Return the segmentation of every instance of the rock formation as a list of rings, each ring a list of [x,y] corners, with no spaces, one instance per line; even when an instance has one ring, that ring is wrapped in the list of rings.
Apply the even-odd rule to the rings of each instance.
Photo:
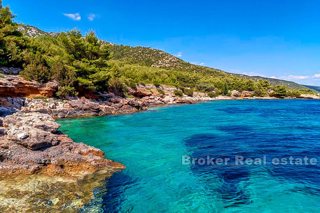
[[[110,168],[110,171],[119,169],[124,167],[120,165],[104,158],[103,152],[99,150],[81,143],[75,143],[69,138],[58,131],[59,126],[49,114],[35,113],[37,112],[29,113],[18,112],[3,119],[4,134],[0,139],[0,160],[1,158],[0,170],[2,174],[11,174],[18,173],[32,174],[39,173],[48,175],[71,176],[81,173],[92,173],[102,168]]]
[[[0,186],[7,187],[10,185],[12,191],[14,189],[19,194],[11,194],[10,188],[6,190],[1,190],[0,195],[0,211],[4,212],[9,210],[22,211],[40,210],[45,211],[55,209],[62,211],[69,208],[78,209],[92,198],[93,189],[102,185],[104,180],[109,177],[115,172],[125,168],[123,165],[106,159],[102,151],[81,143],[75,143],[74,141],[58,131],[59,126],[50,115],[37,112],[26,113],[22,112],[18,112],[1,119],[1,126],[0,131]],[[20,199],[20,201],[9,204],[6,203],[13,199]],[[48,192],[44,187],[54,187],[54,191]],[[51,197],[55,203],[48,204],[47,200]],[[38,203],[43,206],[40,208],[34,200],[38,196]],[[72,199],[67,202],[60,199],[64,198]],[[34,184],[33,191],[27,188]],[[14,185],[11,180],[16,180]],[[71,202],[69,206],[66,203]],[[64,194],[60,194],[63,190]]]
[[[45,84],[41,84],[33,81],[27,81],[22,78],[18,76],[10,75],[6,75],[2,78],[0,78],[0,96],[3,97],[35,97],[39,96],[44,97],[51,97],[54,95],[58,88],[58,84],[55,82],[50,82]]]
[[[240,92],[236,90],[232,90],[231,93],[231,97],[241,97],[241,93]]]

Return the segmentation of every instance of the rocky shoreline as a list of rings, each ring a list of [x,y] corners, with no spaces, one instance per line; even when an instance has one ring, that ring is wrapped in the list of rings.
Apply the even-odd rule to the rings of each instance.
[[[123,98],[110,94],[106,94],[99,99],[75,98],[64,100],[52,98],[57,86],[54,82],[43,85],[25,80],[17,76],[6,76],[0,79],[0,183],[2,189],[0,193],[0,211],[31,212],[63,211],[76,212],[93,198],[93,190],[104,184],[106,179],[116,172],[126,168],[122,164],[106,159],[102,151],[81,143],[77,143],[59,131],[59,126],[54,119],[97,116],[132,113],[144,110],[151,106],[172,104],[191,103],[210,100],[210,97],[174,97],[172,88],[163,87],[167,94],[160,95],[154,86],[142,86],[131,92],[132,98]]]
[[[0,195],[0,209],[2,213],[11,210],[18,212],[33,211],[44,211],[56,209],[60,211],[68,209],[73,211],[80,208],[92,198],[93,189],[101,185],[105,179],[109,177],[115,172],[125,168],[119,163],[106,159],[102,151],[81,143],[76,143],[58,130],[59,126],[51,116],[47,114],[38,112],[24,112],[20,111],[5,117],[2,121],[0,144],[0,186],[3,186]],[[47,189],[54,189],[49,191]]]
[[[0,79],[0,185],[2,189],[0,193],[0,211],[5,212],[9,210],[20,212],[31,211],[62,211],[75,212],[92,199],[94,189],[104,184],[106,179],[115,172],[123,170],[125,166],[107,159],[102,151],[81,143],[77,143],[59,131],[59,126],[54,119],[98,116],[133,113],[147,109],[152,106],[159,106],[177,104],[190,104],[204,101],[233,99],[254,98],[250,92],[242,93],[233,91],[233,97],[222,97],[210,98],[204,93],[194,93],[193,97],[185,96],[177,96],[173,93],[177,88],[165,86],[156,87],[152,85],[140,85],[136,88],[128,91],[130,98],[124,98],[118,97],[113,94],[102,94],[99,99],[75,98],[65,100],[57,99],[52,97],[58,85],[53,82],[43,85],[25,80],[17,76],[8,76]],[[269,96],[262,99],[274,99]]]

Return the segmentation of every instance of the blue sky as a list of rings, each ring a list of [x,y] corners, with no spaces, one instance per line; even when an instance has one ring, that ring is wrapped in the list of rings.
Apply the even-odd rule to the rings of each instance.
[[[231,72],[280,78],[313,85],[320,85],[320,1],[316,0],[165,0],[56,0],[52,1],[36,0],[3,0],[3,5],[9,5],[17,17],[16,21],[36,26],[46,31],[64,31],[77,28],[84,33],[95,30],[99,37],[113,43],[137,46],[146,46],[164,50],[190,62],[222,69]]]

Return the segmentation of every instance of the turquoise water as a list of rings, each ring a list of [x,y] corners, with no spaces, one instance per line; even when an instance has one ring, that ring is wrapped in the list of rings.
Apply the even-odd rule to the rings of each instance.
[[[320,101],[290,100],[247,100],[245,101],[217,101],[193,105],[174,106],[161,108],[154,108],[149,111],[127,115],[83,119],[63,120],[59,121],[62,125],[61,130],[77,141],[82,141],[105,151],[107,158],[126,164],[127,169],[114,175],[105,186],[95,191],[96,198],[84,208],[83,213],[96,208],[102,212],[288,212],[319,212],[320,206],[320,142]],[[207,156],[217,158],[231,158],[227,165],[194,163],[186,165],[182,164],[182,156],[199,159]],[[292,155],[295,161],[305,157],[318,159],[317,165],[299,165],[284,164],[278,165],[271,162],[276,158],[287,159]],[[265,163],[237,165],[235,159],[237,155],[247,158],[257,158],[262,159],[264,155]]]

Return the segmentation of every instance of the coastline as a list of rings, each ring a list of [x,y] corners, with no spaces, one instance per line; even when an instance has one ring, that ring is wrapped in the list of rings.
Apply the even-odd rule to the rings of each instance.
[[[59,126],[55,120],[56,119],[103,116],[121,114],[128,114],[143,111],[153,107],[162,107],[170,105],[191,104],[210,101],[229,100],[274,100],[278,98],[270,97],[239,97],[219,96],[213,99],[202,93],[196,93],[191,97],[185,95],[181,97],[175,96],[173,87],[163,86],[164,94],[160,94],[155,87],[151,85],[141,86],[134,91],[130,91],[131,98],[122,98],[109,94],[101,100],[82,98],[76,98],[65,100],[52,98],[53,90],[57,87],[53,84],[40,85],[24,81],[24,85],[19,88],[15,85],[11,87],[0,85],[0,94],[1,114],[5,118],[1,119],[0,152],[0,186],[4,187],[0,195],[0,210],[5,211],[10,209],[21,210],[45,210],[54,209],[60,211],[66,209],[79,209],[93,198],[93,189],[104,184],[106,179],[110,178],[113,174],[125,168],[126,166],[105,158],[105,154],[100,150],[74,141],[59,131]],[[46,190],[49,186],[50,191]]]
[[[34,2],[36,6],[29,3],[0,0],[0,212],[226,212],[318,212],[320,200],[319,157],[320,119],[320,75],[314,55],[317,51],[317,30],[313,25],[320,18],[315,9],[320,3],[310,2],[303,5],[293,2],[287,5],[279,5],[274,1],[258,4],[247,2],[209,2],[147,2],[126,2],[125,6],[111,2],[86,2],[75,4],[68,2]]]

